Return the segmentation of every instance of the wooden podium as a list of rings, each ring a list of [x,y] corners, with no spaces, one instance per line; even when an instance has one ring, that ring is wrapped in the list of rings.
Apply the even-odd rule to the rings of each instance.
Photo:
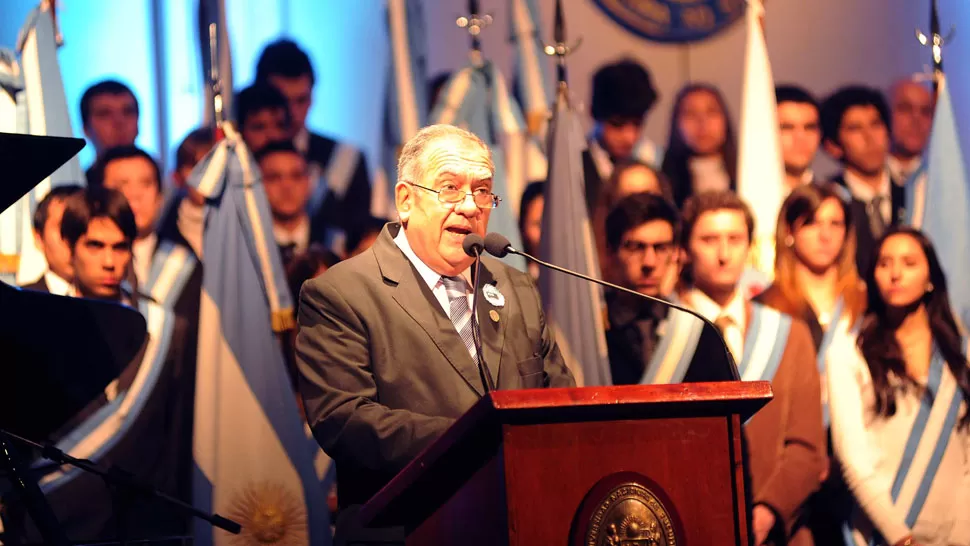
[[[369,527],[404,526],[408,545],[615,546],[748,545],[748,536],[741,450],[741,424],[772,398],[769,382],[727,382],[666,385],[501,391],[486,396],[363,506],[360,512],[361,523]]]

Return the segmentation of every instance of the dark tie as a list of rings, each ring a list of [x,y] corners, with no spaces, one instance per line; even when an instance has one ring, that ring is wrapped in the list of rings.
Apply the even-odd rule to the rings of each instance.
[[[881,238],[886,229],[886,224],[881,212],[883,203],[886,201],[886,197],[881,195],[877,195],[867,204],[867,214],[871,231],[873,238],[877,240]]]
[[[473,360],[477,357],[473,335],[473,328],[471,318],[471,311],[468,303],[467,292],[467,283],[461,277],[450,277],[442,276],[441,281],[446,290],[450,308],[450,318]]]

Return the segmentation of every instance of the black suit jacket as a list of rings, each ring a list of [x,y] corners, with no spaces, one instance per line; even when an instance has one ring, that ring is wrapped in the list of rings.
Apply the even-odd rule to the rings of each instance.
[[[873,234],[869,224],[866,203],[852,196],[850,203],[850,208],[852,216],[852,223],[855,230],[857,243],[856,256],[856,263],[860,276],[865,277],[874,260],[874,253],[878,240]],[[891,192],[892,212],[891,225],[896,225],[902,222],[905,214],[906,198],[905,188],[894,181],[890,182]],[[848,189],[843,175],[840,174],[832,180]]]
[[[329,190],[319,210],[310,211],[313,222],[312,230],[316,233],[324,233],[329,229],[336,229],[346,232],[356,227],[358,222],[369,217],[372,191],[365,155],[359,153],[349,184],[342,196]],[[325,177],[330,162],[335,158],[334,154],[341,143],[325,136],[310,132],[307,154],[308,162],[316,165]]]
[[[401,228],[397,223],[387,225],[371,249],[337,265],[303,285],[300,297],[296,357],[307,418],[316,438],[336,464],[340,506],[363,503],[482,397],[483,389],[477,368],[449,318],[413,265],[392,240]],[[493,284],[504,296],[504,306],[495,306],[483,298],[478,307],[484,358],[499,389],[512,389],[574,386],[574,380],[564,364],[550,327],[546,324],[535,285],[530,276],[487,257],[482,262],[482,284]]]
[[[679,310],[655,304],[630,295],[609,291],[607,295],[609,326],[606,332],[606,338],[613,385],[626,385],[639,384],[643,378],[647,364],[653,356],[651,351],[656,349],[658,343],[646,340],[644,329],[640,327],[639,321],[651,322],[654,333],[660,324],[670,313],[684,313]],[[725,346],[716,330],[705,323],[693,356],[683,380],[684,383],[699,382],[730,381],[735,380],[732,369],[734,365],[726,359]]]
[[[35,291],[40,292],[49,293],[50,291],[45,278],[43,274],[38,280],[32,283],[26,284],[21,286],[22,289]]]

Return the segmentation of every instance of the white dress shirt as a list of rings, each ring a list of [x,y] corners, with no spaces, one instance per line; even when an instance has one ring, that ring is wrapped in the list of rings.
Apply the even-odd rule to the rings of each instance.
[[[916,170],[920,167],[923,158],[919,156],[906,160],[900,159],[894,156],[890,155],[887,161],[887,166],[892,177],[897,184],[905,184]]]
[[[434,271],[418,257],[410,246],[409,242],[405,234],[405,230],[402,226],[394,240],[395,243],[416,269],[420,276],[431,290],[437,300],[444,310],[446,314],[451,319],[450,303],[448,299],[447,291],[441,280],[442,275]],[[468,297],[469,310],[472,306],[471,279],[471,269],[469,268],[459,275],[464,278],[466,282],[466,293]]]
[[[695,194],[711,191],[726,191],[730,189],[730,177],[726,170],[723,160],[720,156],[715,156],[711,157],[694,157],[690,159],[688,165],[691,178],[692,190]]]
[[[153,255],[155,251],[157,243],[157,235],[153,233],[148,236],[134,241],[132,245],[132,256],[133,260],[132,267],[139,285],[142,286],[147,282],[150,272]]]
[[[278,245],[285,246],[293,244],[295,253],[301,253],[306,251],[309,245],[310,239],[310,224],[308,215],[304,215],[299,224],[291,231],[286,230],[274,222],[273,227],[274,238]]]
[[[49,270],[44,273],[44,280],[48,290],[52,294],[62,296],[70,295],[72,288],[71,283],[55,273]]]
[[[878,188],[874,188],[861,180],[849,171],[845,171],[843,175],[846,184],[853,197],[863,202],[868,206],[877,195],[883,198],[880,208],[880,212],[885,226],[889,226],[892,222],[893,211],[892,210],[891,179],[888,169],[883,172]]]
[[[710,321],[719,323],[726,343],[737,363],[741,363],[744,347],[744,332],[746,324],[746,302],[740,290],[736,290],[726,306],[722,307],[701,291],[695,288],[690,291],[687,301],[691,307]]]

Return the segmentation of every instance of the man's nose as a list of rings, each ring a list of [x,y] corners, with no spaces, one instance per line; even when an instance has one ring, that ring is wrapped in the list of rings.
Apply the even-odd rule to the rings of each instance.
[[[461,201],[455,205],[455,211],[467,217],[474,217],[481,213],[481,209],[477,205],[474,200],[473,195],[466,193]]]

